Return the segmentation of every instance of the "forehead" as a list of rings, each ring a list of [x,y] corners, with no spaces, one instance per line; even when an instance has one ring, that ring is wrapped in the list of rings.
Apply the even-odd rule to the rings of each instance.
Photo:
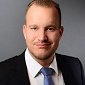
[[[37,13],[42,12],[40,13],[50,12],[50,13],[58,15],[58,12],[57,7],[56,9],[53,5],[52,7],[42,6],[34,4],[33,5],[29,7],[27,11],[26,16],[29,15],[34,14],[32,13]]]
[[[59,24],[59,16],[58,12],[55,7],[49,7],[36,5],[32,5],[28,10],[26,16],[26,23],[29,24],[40,24],[38,25],[43,24],[41,25],[46,24],[51,24],[49,23],[53,24],[51,23],[57,24],[55,23]]]

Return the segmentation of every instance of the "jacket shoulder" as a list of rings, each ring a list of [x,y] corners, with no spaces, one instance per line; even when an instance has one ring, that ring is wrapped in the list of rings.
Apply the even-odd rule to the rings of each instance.
[[[22,62],[22,58],[24,55],[24,53],[21,54],[17,56],[15,56],[13,57],[8,59],[1,62],[0,63],[0,78],[1,78],[10,74],[11,71],[12,73],[12,70],[15,70],[17,66],[18,63],[19,65],[19,61]]]
[[[56,53],[56,58],[60,59],[66,62],[67,62],[71,63],[69,62],[74,63],[77,62],[75,63],[80,63],[80,62],[79,58],[71,56],[59,54]]]
[[[3,76],[8,76],[9,73],[10,75],[10,70],[15,67],[15,63],[16,59],[17,56],[16,56],[14,57],[13,57],[9,59],[5,60],[1,62],[0,63],[0,78],[5,77]]]
[[[56,58],[58,63],[68,67],[69,68],[74,68],[80,70],[81,72],[84,71],[83,68],[81,61],[80,62],[79,58],[74,57],[66,55],[58,54],[56,54]]]
[[[59,66],[57,66],[62,68],[60,69],[64,68],[63,69],[67,69],[68,72],[71,72],[71,70],[74,74],[75,78],[78,77],[76,78],[80,81],[81,80],[82,81],[82,85],[85,85],[85,79],[83,67],[81,62],[78,58],[70,56],[60,54],[56,54],[56,58]],[[62,71],[63,71],[64,70],[62,70]],[[66,71],[67,70],[65,70],[65,71]],[[69,70],[70,71],[68,71],[68,70]]]

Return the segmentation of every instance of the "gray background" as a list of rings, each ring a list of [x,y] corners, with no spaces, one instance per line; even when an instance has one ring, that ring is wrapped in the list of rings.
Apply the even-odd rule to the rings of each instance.
[[[30,0],[0,0],[0,61],[6,60],[7,59],[19,54],[23,52],[25,48],[26,48],[25,43],[22,32],[22,28],[24,20],[25,10],[26,6]],[[85,68],[85,37],[85,0],[58,0],[59,3],[61,8],[62,14],[62,24],[64,27],[64,33],[57,52],[67,55],[74,56],[74,57],[78,57],[81,61],[83,65],[85,71]]]

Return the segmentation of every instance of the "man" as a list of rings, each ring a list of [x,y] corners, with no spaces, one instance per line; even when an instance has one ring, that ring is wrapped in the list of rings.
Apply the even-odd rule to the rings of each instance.
[[[40,70],[43,68],[50,68],[54,70],[54,73],[51,78],[52,78],[52,82],[55,84],[48,84],[51,85],[85,85],[84,82],[84,75],[81,63],[77,58],[70,57],[68,56],[62,55],[55,53],[56,49],[58,48],[59,42],[63,33],[63,26],[61,26],[61,12],[58,4],[51,0],[33,0],[28,6],[27,8],[25,20],[25,24],[23,26],[23,33],[26,41],[27,47],[27,48],[25,51],[25,52],[18,56],[16,56],[12,58],[0,63],[0,85],[48,85],[43,83],[47,81],[43,79],[45,78],[42,71]],[[51,81],[50,79],[49,83]]]

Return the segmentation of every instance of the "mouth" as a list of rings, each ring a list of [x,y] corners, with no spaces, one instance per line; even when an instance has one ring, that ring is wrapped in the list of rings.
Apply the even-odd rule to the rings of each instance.
[[[35,45],[40,49],[44,49],[48,48],[51,44],[49,43],[36,43]]]

